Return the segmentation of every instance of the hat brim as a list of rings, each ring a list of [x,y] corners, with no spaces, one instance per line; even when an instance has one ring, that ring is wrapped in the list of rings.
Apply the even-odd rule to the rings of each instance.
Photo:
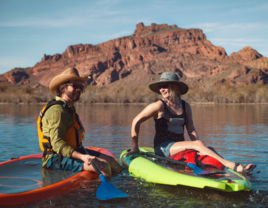
[[[175,83],[179,85],[180,90],[180,94],[182,95],[187,93],[189,89],[188,85],[183,82],[179,81],[157,81],[159,82],[155,82],[151,83],[148,85],[150,89],[154,92],[158,94],[161,94],[159,88],[159,84],[162,83]]]
[[[72,75],[64,74],[66,75],[61,74],[53,78],[51,82],[49,87],[51,91],[51,92],[55,93],[55,92],[58,88],[61,85],[69,81],[79,80],[83,83],[90,79],[90,77],[87,78],[79,77]]]

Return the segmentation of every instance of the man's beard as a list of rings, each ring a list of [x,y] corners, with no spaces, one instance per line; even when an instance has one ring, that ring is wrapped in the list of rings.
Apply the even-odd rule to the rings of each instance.
[[[71,101],[75,102],[79,100],[80,98],[80,93],[78,92],[67,92],[69,91],[65,92],[65,93]]]

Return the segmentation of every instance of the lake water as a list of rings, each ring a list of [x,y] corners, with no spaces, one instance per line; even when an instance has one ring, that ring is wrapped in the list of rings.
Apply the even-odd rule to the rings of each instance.
[[[205,190],[180,186],[175,187],[148,183],[128,176],[128,172],[126,170],[120,175],[111,178],[110,183],[129,194],[129,198],[124,200],[116,200],[108,202],[102,202],[96,199],[95,193],[101,182],[97,181],[86,183],[79,189],[68,194],[54,197],[40,201],[23,205],[23,207],[141,207],[261,207],[268,207],[268,167],[266,166],[268,161],[268,105],[200,105],[194,104],[192,108],[195,126],[200,139],[207,145],[212,146],[223,156],[229,160],[239,162],[244,164],[253,163],[258,165],[251,176],[247,176],[254,188],[252,192],[225,193],[212,190]],[[120,153],[127,148],[131,148],[131,140],[130,131],[132,120],[146,105],[77,105],[77,110],[86,130],[86,137],[84,145],[89,146],[101,147],[109,150],[119,157]],[[37,117],[43,105],[0,105],[0,134],[1,138],[0,153],[0,162],[6,161],[13,157],[18,157],[40,152],[39,147],[36,126]],[[140,135],[139,145],[152,147],[154,134],[154,121],[151,119],[142,124]]]

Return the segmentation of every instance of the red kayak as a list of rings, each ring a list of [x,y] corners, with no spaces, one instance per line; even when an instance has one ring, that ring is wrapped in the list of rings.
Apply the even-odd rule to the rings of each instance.
[[[59,195],[72,191],[80,187],[81,182],[90,181],[100,177],[96,174],[91,172],[85,171],[80,172],[64,171],[47,170],[42,167],[42,157],[43,153],[38,153],[40,154],[35,154],[18,158],[19,159],[12,159],[8,161],[0,163],[0,206],[7,205],[15,205],[32,202]],[[101,153],[116,158],[113,153],[107,150],[101,148],[91,147],[85,147],[88,149],[100,152]]]

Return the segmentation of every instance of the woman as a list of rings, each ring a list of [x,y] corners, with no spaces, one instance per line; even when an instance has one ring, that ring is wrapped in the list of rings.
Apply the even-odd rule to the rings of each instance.
[[[138,145],[138,138],[140,126],[141,123],[152,117],[154,118],[156,132],[154,140],[154,144],[155,154],[162,156],[169,157],[169,156],[187,149],[193,149],[199,152],[200,155],[208,155],[218,160],[227,167],[238,172],[244,173],[248,173],[254,169],[257,165],[251,164],[245,165],[229,161],[222,158],[215,152],[205,146],[199,139],[193,123],[191,107],[188,103],[181,99],[181,95],[188,93],[188,86],[184,83],[179,81],[179,77],[173,72],[164,72],[161,76],[160,81],[151,83],[149,84],[149,88],[154,92],[162,95],[162,99],[149,105],[133,119],[131,134],[132,134],[132,148],[128,155],[137,153],[139,152]],[[184,127],[185,125],[191,141],[184,141]]]

